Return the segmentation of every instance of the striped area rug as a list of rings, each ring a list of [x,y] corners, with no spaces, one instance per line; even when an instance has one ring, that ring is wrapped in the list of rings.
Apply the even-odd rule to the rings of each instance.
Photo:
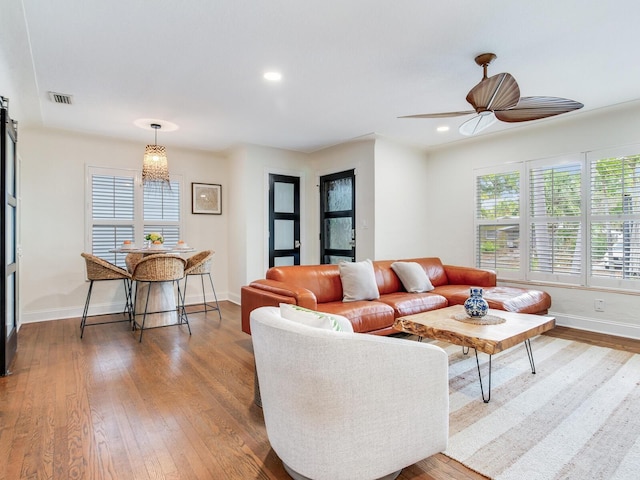
[[[640,355],[540,335],[531,341],[537,373],[532,376],[524,344],[494,356],[491,401],[486,405],[481,399],[474,353],[463,355],[461,347],[439,342],[433,342],[446,350],[450,360],[450,435],[449,446],[445,454],[474,470],[496,480],[605,479],[640,479]],[[486,381],[488,355],[480,354],[481,368]]]

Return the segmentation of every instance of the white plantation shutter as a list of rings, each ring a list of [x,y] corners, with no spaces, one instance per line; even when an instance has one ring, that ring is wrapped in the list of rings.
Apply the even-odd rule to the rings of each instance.
[[[591,274],[596,284],[626,288],[637,288],[637,282],[640,278],[640,149],[636,147],[596,152],[590,152],[587,157],[590,170],[591,199],[589,215],[590,225],[590,238],[592,246],[590,258]]]
[[[108,251],[122,244],[125,239],[133,240],[135,236],[134,221],[134,195],[134,176],[129,176],[95,174],[91,176],[91,189],[92,193],[91,204],[92,225],[91,238],[91,253],[115,264],[123,264],[123,261],[118,259],[116,254]]]
[[[476,209],[475,213],[476,235],[476,265],[480,268],[494,270],[503,278],[516,278],[521,267],[520,244],[521,233],[520,218],[520,172],[511,170],[497,173],[476,174]]]
[[[165,189],[149,188],[144,191],[144,235],[154,232],[159,233],[163,236],[165,244],[169,246],[175,246],[180,238],[180,183],[172,180],[171,185],[171,189]]]
[[[582,161],[570,161],[562,164],[535,166],[529,169],[530,224],[529,251],[529,268],[532,278],[573,283],[579,283],[582,279],[582,254],[583,250],[582,231]]]

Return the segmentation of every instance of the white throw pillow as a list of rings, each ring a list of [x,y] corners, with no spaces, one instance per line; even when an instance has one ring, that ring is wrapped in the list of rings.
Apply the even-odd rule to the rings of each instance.
[[[390,266],[400,279],[406,291],[412,293],[427,292],[433,290],[434,288],[429,278],[421,265],[415,262],[394,262]]]
[[[328,329],[338,331],[347,331],[352,332],[353,330],[351,323],[346,317],[311,310],[297,305],[280,303],[280,314],[283,318],[310,326],[318,328]]]
[[[339,269],[343,291],[343,302],[349,302],[363,300],[372,300],[380,297],[377,285],[372,261],[368,259],[360,262],[343,262],[339,263]]]

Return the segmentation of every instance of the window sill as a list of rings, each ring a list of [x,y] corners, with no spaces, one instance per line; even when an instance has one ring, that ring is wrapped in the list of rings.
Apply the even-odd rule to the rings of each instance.
[[[520,285],[530,287],[536,286],[541,287],[549,287],[573,290],[579,290],[587,292],[604,292],[636,296],[640,296],[640,291],[637,290],[614,288],[575,285],[560,283],[537,281],[531,281],[507,279],[502,279],[498,278],[496,282],[503,284],[507,284]]]

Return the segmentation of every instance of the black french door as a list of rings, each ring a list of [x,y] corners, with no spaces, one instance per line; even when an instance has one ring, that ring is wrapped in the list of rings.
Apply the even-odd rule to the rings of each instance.
[[[292,176],[269,174],[269,267],[288,265],[300,265],[300,178]]]
[[[7,375],[17,349],[18,305],[17,233],[17,124],[10,117],[8,111],[8,99],[0,97],[1,104],[0,149],[0,188],[4,202],[0,215],[0,256],[3,267],[3,273],[0,277],[0,301],[3,317],[0,328],[0,335],[2,339],[0,346],[0,375]]]
[[[342,261],[355,261],[356,251],[355,224],[355,169],[320,177],[320,202],[321,264],[336,264]]]

